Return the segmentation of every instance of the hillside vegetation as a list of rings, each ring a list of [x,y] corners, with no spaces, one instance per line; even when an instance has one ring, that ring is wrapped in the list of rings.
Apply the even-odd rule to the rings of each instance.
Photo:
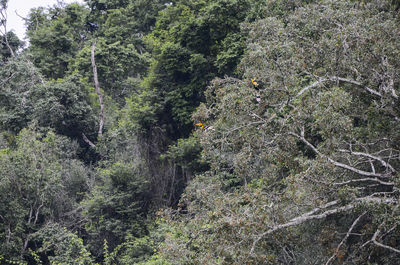
[[[148,265],[211,264],[400,264],[400,2],[396,0],[108,0],[85,0],[85,4],[57,4],[52,7],[32,9],[26,21],[28,46],[7,28],[7,0],[1,0],[0,8],[0,264],[133,264]]]

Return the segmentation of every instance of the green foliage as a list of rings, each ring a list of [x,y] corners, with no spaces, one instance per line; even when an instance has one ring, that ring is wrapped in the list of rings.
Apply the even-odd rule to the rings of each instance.
[[[150,0],[86,0],[86,5],[57,3],[54,7],[33,9],[26,21],[31,46],[21,51],[22,43],[11,31],[0,40],[0,264],[142,264],[398,264],[399,227],[400,149],[399,59],[400,54],[399,7],[397,0],[319,0]],[[91,50],[94,41],[98,77],[105,107],[104,133],[98,138],[98,115],[100,108],[97,92],[91,85],[93,77]],[[0,13],[7,8],[7,0],[0,0]],[[13,57],[4,37],[16,53]],[[82,138],[86,134],[93,143]]]
[[[0,68],[0,76],[2,81],[0,91],[0,126],[1,130],[7,130],[16,133],[24,127],[25,127],[30,120],[29,116],[31,115],[32,111],[31,103],[29,99],[30,97],[31,89],[37,86],[41,83],[41,76],[26,56],[20,56],[17,58],[13,58],[10,60]]]
[[[149,130],[156,121],[156,112],[158,108],[159,108],[157,104],[152,104],[156,99],[154,91],[143,90],[142,92],[133,94],[131,97],[126,99],[126,106],[122,110],[122,117],[119,122],[119,125],[121,128],[125,128],[129,131],[140,134],[142,133],[146,133],[146,130]]]
[[[102,245],[105,239],[111,250],[112,250],[122,243],[127,234],[137,237],[143,236],[146,232],[145,221],[145,215],[148,203],[148,194],[146,173],[137,165],[121,163],[115,163],[101,171],[99,182],[94,188],[90,196],[83,203],[85,210],[85,215],[89,220],[86,229],[90,236],[88,239],[91,251],[97,257],[102,257]]]
[[[328,1],[267,1],[266,18],[243,26],[243,30],[248,33],[245,55],[239,67],[243,76],[239,79],[234,78],[214,79],[206,92],[206,104],[201,105],[194,117],[206,125],[206,129],[199,133],[205,156],[210,163],[211,170],[192,180],[181,198],[182,209],[166,215],[166,223],[172,227],[160,252],[163,257],[175,264],[325,264],[330,258],[338,264],[364,264],[368,262],[395,264],[399,261],[397,253],[370,241],[374,234],[389,233],[392,239],[379,238],[384,245],[394,247],[400,238],[390,228],[397,229],[398,210],[396,204],[398,197],[398,145],[399,116],[398,99],[398,76],[394,74],[400,67],[397,57],[400,50],[398,39],[389,36],[399,36],[399,29],[396,25],[397,15],[390,7],[390,1],[371,1],[362,6],[346,1]],[[359,236],[344,237],[351,230]],[[384,183],[374,180],[374,176],[390,183]],[[390,200],[382,200],[383,193]],[[397,153],[392,157],[388,152]]]
[[[134,91],[134,87],[131,87],[127,79],[132,78],[139,78],[146,70],[149,60],[147,54],[140,54],[133,44],[113,40],[112,42],[104,38],[97,39],[97,43],[95,53],[95,59],[98,67],[99,81],[104,91],[115,99],[121,103],[124,98],[130,95]],[[75,69],[83,75],[93,81],[91,58],[90,60],[91,47],[91,43],[80,51],[77,55],[72,68]]]
[[[12,55],[10,49],[6,44],[6,36],[0,36],[0,66],[4,66],[2,65],[8,61],[8,60]],[[12,32],[7,32],[7,41],[12,50],[16,53],[19,49],[23,47],[24,43],[24,42],[21,41],[15,33],[11,31]]]
[[[171,145],[166,153],[164,157],[179,166],[183,169],[188,170],[193,173],[200,172],[204,171],[207,167],[207,163],[202,159],[201,155],[202,149],[199,138],[195,136],[190,137],[185,139],[179,139],[175,145]]]
[[[94,264],[94,262],[89,251],[85,247],[82,239],[78,237],[75,233],[69,231],[65,228],[60,227],[59,224],[49,223],[33,236],[36,240],[40,239],[43,243],[42,247],[37,251],[40,253],[53,253],[49,258],[50,264],[58,265],[65,264],[70,264],[83,265]]]
[[[158,11],[164,8],[164,4],[169,2],[165,0],[153,0],[149,1],[141,0],[113,0],[109,1],[97,0],[86,0],[90,10],[89,22],[96,23],[99,31],[101,32],[105,32],[109,31],[108,26],[104,25],[109,18],[114,16],[114,12],[121,12],[121,17],[115,19],[123,19],[123,21],[127,23],[124,27],[118,27],[120,28],[119,32],[112,31],[118,35],[122,33],[126,37],[131,38],[135,38],[135,35],[128,36],[127,32],[141,33],[145,34],[151,31],[154,25]],[[116,24],[113,26],[123,26],[120,24]]]
[[[1,113],[1,120],[2,128],[16,133],[20,130],[28,125],[30,121],[37,121],[39,126],[52,128],[58,133],[77,139],[81,139],[81,134],[84,133],[91,137],[95,129],[95,119],[91,105],[88,88],[79,80],[78,76],[73,76],[65,80],[60,80],[49,82],[45,84],[40,84],[37,74],[32,72],[32,68],[26,72],[11,76],[2,91],[1,97],[4,103]],[[5,75],[12,71],[19,71],[33,66],[24,60],[18,60],[7,65],[3,75]]]
[[[88,11],[84,6],[74,3],[69,5],[64,8],[55,7],[47,9],[40,8],[32,10],[28,19],[27,24],[28,31],[27,32],[30,42],[29,50],[32,54],[34,59],[33,62],[40,70],[45,77],[54,79],[63,78],[69,68],[69,66],[77,52],[83,47],[85,41],[88,37],[88,33],[86,29],[85,21]]]
[[[203,92],[208,82],[218,74],[222,75],[233,73],[244,49],[243,42],[244,38],[239,36],[240,28],[240,23],[244,21],[250,6],[249,1],[222,1],[179,1],[163,10],[157,20],[156,26],[147,39],[148,43],[152,47],[155,60],[151,66],[147,84],[147,89],[155,89],[157,94],[157,103],[161,105],[158,115],[157,125],[165,127],[169,136],[174,139],[189,136],[191,129],[191,116],[194,110],[203,99]]]
[[[236,67],[239,62],[239,60],[244,52],[245,47],[244,40],[244,35],[237,33],[231,33],[233,34],[228,34],[221,44],[222,50],[217,56],[215,63],[216,68],[217,67],[218,71],[221,75],[225,73],[235,73]]]
[[[119,245],[110,253],[107,252],[105,255],[104,264],[127,264],[125,265],[134,264],[141,264],[141,262],[151,257],[155,250],[154,247],[154,242],[147,236],[141,238],[133,237],[128,234],[126,239],[127,241]],[[105,247],[108,248],[107,244],[105,244]]]
[[[114,2],[94,1],[87,1],[91,10],[86,19],[88,24],[94,27],[92,34],[98,38],[96,49],[96,63],[98,67],[100,85],[104,90],[107,93],[120,103],[123,103],[124,98],[129,96],[135,92],[135,88],[130,86],[128,80],[134,78],[139,78],[146,74],[150,60],[149,55],[143,41],[143,36],[148,33],[155,22],[155,17],[158,11],[163,8],[163,1],[149,1],[138,0],[134,1],[118,1]],[[91,69],[90,52],[91,43],[78,53],[71,68],[80,71],[83,75],[92,79]]]
[[[152,67],[152,71],[146,84],[149,86],[146,90],[153,88],[156,95],[154,104],[161,107],[157,110],[157,123],[162,126],[173,139],[186,135],[191,131],[191,115],[195,108],[202,98],[202,91],[206,84],[206,79],[208,74],[206,58],[199,54],[191,54],[186,48],[174,43],[166,43],[162,46],[160,54],[156,58]]]
[[[39,86],[31,92],[31,102],[32,110],[31,119],[37,120],[39,125],[43,127],[49,127],[55,129],[57,133],[65,135],[74,138],[81,138],[81,134],[84,133],[89,136],[93,135],[95,131],[95,117],[92,109],[87,86],[79,80],[79,76],[72,76],[65,80],[58,80]]]
[[[6,254],[6,258],[11,259],[27,260],[29,256],[29,249],[40,251],[37,247],[45,243],[40,239],[34,237],[43,232],[49,222],[58,222],[63,226],[74,226],[79,223],[80,215],[75,210],[83,192],[87,190],[88,171],[84,168],[83,164],[75,159],[77,146],[64,137],[60,137],[51,132],[44,135],[30,129],[23,129],[17,138],[15,148],[2,149],[0,156],[1,181],[0,183],[1,195],[0,199],[1,203],[0,213],[2,221],[0,228],[2,236],[1,245],[1,252]]]

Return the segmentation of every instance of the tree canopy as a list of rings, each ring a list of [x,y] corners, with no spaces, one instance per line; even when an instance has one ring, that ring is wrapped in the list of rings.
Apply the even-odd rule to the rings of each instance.
[[[33,8],[26,20],[28,47],[8,30],[6,12],[8,0],[1,0],[0,8],[0,264],[133,264],[147,265],[198,264],[400,264],[399,186],[400,182],[400,23],[399,0],[356,0],[179,0],[175,1],[153,0],[86,0],[84,4],[58,2],[55,6]]]

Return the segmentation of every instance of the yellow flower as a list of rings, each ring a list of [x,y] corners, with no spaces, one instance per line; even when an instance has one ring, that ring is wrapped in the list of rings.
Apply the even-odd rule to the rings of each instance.
[[[252,84],[256,87],[258,86],[258,84],[255,80],[254,78],[252,79],[251,80]]]

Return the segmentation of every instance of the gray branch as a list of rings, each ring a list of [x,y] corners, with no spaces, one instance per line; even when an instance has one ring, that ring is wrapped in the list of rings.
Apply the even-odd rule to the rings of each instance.
[[[299,139],[314,151],[314,152],[320,156],[325,158],[331,163],[338,167],[340,167],[348,170],[363,176],[379,178],[387,178],[388,176],[387,174],[383,174],[365,171],[356,168],[336,161],[322,153],[313,145],[305,139],[304,135],[299,135],[295,133],[291,132],[289,132],[289,134],[298,138]]]
[[[377,236],[381,233],[380,229],[377,229],[373,236],[371,240],[371,242],[380,247],[390,250],[399,254],[400,254],[400,250],[397,249],[387,245],[381,243],[377,241]]]
[[[353,230],[356,225],[367,212],[365,212],[359,216],[353,223],[349,229],[345,236],[337,247],[334,254],[332,255],[326,263],[325,265],[328,265],[335,260],[338,254],[340,249],[347,240],[350,235],[351,235]]]
[[[253,255],[256,246],[259,241],[266,236],[275,232],[282,229],[298,225],[303,223],[307,221],[314,220],[323,219],[329,216],[340,212],[347,211],[352,209],[356,206],[352,204],[348,205],[326,211],[320,214],[313,215],[311,214],[310,216],[310,212],[316,212],[320,210],[322,208],[318,207],[309,212],[295,218],[284,224],[279,225],[275,226],[267,231],[258,236],[256,240],[253,243],[252,247],[250,251],[250,255]]]
[[[10,52],[12,57],[16,56],[12,48],[9,43],[7,33],[8,33],[7,28],[7,1],[6,4],[4,7],[5,8],[0,9],[0,14],[2,22],[2,24],[4,31],[0,31],[4,36],[5,43]]]
[[[93,75],[95,87],[99,99],[100,109],[99,120],[99,124],[98,137],[100,138],[102,136],[104,123],[104,105],[103,98],[99,84],[98,78],[97,67],[95,61],[95,53],[96,39],[93,43],[91,51],[91,60],[93,71]]]
[[[307,91],[313,88],[317,87],[321,84],[327,82],[338,82],[338,81],[352,84],[361,87],[367,91],[369,93],[376,96],[382,97],[382,94],[377,91],[366,86],[361,83],[354,80],[349,79],[335,76],[333,76],[326,78],[322,78],[310,85],[302,89],[295,97],[296,98],[300,97],[303,94]],[[392,96],[396,98],[397,99],[398,98],[396,94],[392,92]]]
[[[289,221],[289,222],[275,226],[263,233],[258,236],[254,241],[252,247],[250,251],[250,255],[253,255],[256,246],[258,242],[266,236],[280,230],[305,223],[307,221],[324,219],[328,216],[343,212],[346,212],[353,209],[360,203],[378,203],[376,204],[383,203],[396,203],[395,199],[387,198],[377,198],[369,196],[366,197],[356,198],[353,203],[340,207],[325,211],[319,214],[313,214],[323,209],[325,209],[331,206],[338,204],[339,201],[333,201],[326,204],[322,206],[314,208],[314,209],[304,214],[294,218]]]
[[[82,137],[83,139],[87,144],[93,148],[96,148],[96,145],[88,139],[84,133],[82,133]]]

